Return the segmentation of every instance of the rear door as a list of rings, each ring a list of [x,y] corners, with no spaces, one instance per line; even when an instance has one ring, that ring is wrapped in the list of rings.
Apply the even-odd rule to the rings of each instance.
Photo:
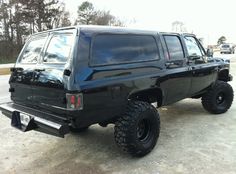
[[[73,48],[75,35],[73,31],[64,31],[60,32],[55,32],[51,33],[47,43],[45,47],[41,61],[35,69],[35,73],[34,80],[32,84],[32,89],[34,96],[34,100],[36,104],[37,102],[38,107],[43,108],[47,110],[53,110],[54,112],[63,113],[59,110],[65,110],[66,106],[65,96],[66,96],[67,85],[67,81],[64,75],[63,75],[65,68],[69,66],[69,62],[72,55],[72,50]]]
[[[162,87],[165,91],[166,99],[165,104],[170,104],[187,97],[190,89],[191,81],[191,75],[188,68],[187,64],[187,59],[184,51],[182,42],[181,37],[177,34],[164,34],[163,37],[163,41],[164,49],[166,60],[165,64],[166,68],[166,76],[167,80],[166,81],[162,83]]]
[[[34,70],[37,65],[38,62],[42,53],[42,51],[47,39],[47,34],[39,34],[41,35],[32,36],[27,42],[19,56],[14,68],[9,82],[10,84],[11,99],[16,102],[19,103],[27,105],[32,105],[32,99],[33,95],[32,90],[32,84],[34,76]]]
[[[216,80],[217,74],[217,69],[218,71],[217,65],[210,62],[207,62],[207,58],[205,54],[205,52],[199,41],[193,36],[189,35],[185,35],[184,38],[188,54],[189,69],[190,69],[192,75],[191,86],[190,95],[193,95],[198,93],[204,89],[208,87]]]

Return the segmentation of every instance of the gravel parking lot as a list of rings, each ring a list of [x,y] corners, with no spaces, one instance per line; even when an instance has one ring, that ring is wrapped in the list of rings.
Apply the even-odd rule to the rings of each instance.
[[[10,126],[10,120],[1,114],[0,115],[0,173],[40,173],[38,174],[47,173],[58,174],[62,173],[79,174],[101,174],[105,173],[122,174],[159,173],[163,174],[184,173],[199,174],[203,173],[214,174],[232,174],[236,173],[236,106],[235,102],[227,113],[220,115],[212,115],[208,113],[202,108],[200,99],[186,99],[170,106],[159,109],[161,117],[161,133],[156,147],[150,154],[142,158],[134,158],[123,153],[116,145],[113,138],[113,125],[110,125],[106,128],[102,128],[97,125],[92,126],[87,132],[68,135],[63,139],[40,133],[34,131],[23,133],[15,129]],[[231,67],[231,73],[236,79],[236,61],[233,60]],[[236,84],[235,79],[231,84],[236,92]]]

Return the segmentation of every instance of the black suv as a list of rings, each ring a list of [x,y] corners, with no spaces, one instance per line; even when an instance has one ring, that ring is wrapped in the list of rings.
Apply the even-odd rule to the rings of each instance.
[[[56,29],[35,34],[30,37],[21,52],[14,67],[9,81],[12,102],[4,104],[0,106],[3,114],[11,118],[11,125],[23,131],[35,130],[63,137],[71,131],[85,131],[90,125],[98,123],[102,126],[112,123],[116,124],[114,134],[116,143],[125,151],[135,156],[143,156],[153,149],[158,139],[160,128],[160,118],[157,110],[151,103],[156,103],[157,108],[176,102],[185,98],[202,98],[203,107],[211,113],[218,114],[226,112],[231,106],[233,99],[233,89],[227,82],[233,79],[229,72],[229,62],[219,59],[209,58],[199,41],[191,34],[163,33],[152,31],[148,31],[119,28],[88,26],[75,27]]]

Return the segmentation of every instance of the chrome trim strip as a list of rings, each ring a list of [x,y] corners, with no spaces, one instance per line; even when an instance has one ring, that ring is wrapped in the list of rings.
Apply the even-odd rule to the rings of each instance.
[[[59,124],[45,119],[29,114],[18,110],[8,106],[9,105],[2,105],[0,106],[3,110],[4,109],[11,112],[17,111],[18,112],[29,116],[33,118],[34,120],[35,121],[39,123],[41,123],[45,125],[59,130],[60,129],[62,125]]]
[[[56,123],[48,120],[37,117],[34,117],[34,121],[40,123],[41,123],[48,126],[59,130],[60,129],[62,125]]]

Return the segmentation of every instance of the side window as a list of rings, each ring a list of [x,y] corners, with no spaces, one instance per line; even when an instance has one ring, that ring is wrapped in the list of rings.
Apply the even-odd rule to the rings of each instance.
[[[73,35],[71,34],[62,34],[58,35],[54,35],[51,39],[45,53],[45,55],[43,59],[43,62],[48,63],[66,63],[69,57],[71,50],[73,42]]]
[[[188,36],[186,36],[184,37],[187,49],[189,56],[203,56],[204,54],[203,50],[200,49],[202,48],[200,48],[198,43],[194,37]]]
[[[150,60],[154,60],[159,59],[159,55],[157,46],[156,41],[154,37],[150,35],[137,35],[117,34],[102,34],[95,36],[92,47],[91,62],[92,65],[107,65],[125,63],[130,63]]]
[[[184,58],[184,54],[182,45],[179,37],[177,36],[171,35],[168,35],[164,36],[164,37],[168,51],[169,55],[169,59],[171,60],[175,60],[182,59]]]
[[[43,47],[46,40],[46,36],[38,36],[40,37],[31,38],[33,39],[29,40],[19,61],[21,63],[37,63],[37,60],[39,57]]]

